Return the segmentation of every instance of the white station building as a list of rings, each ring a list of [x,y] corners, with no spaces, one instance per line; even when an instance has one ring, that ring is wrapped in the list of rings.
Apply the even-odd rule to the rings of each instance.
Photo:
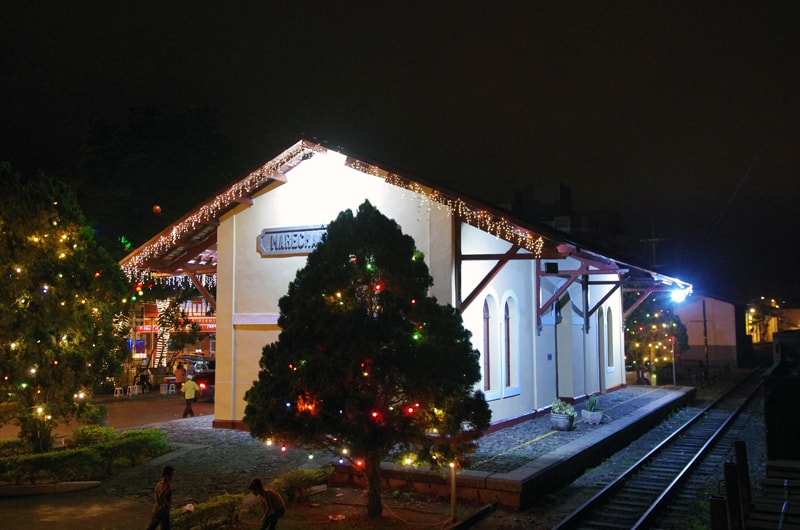
[[[493,425],[511,423],[548,409],[556,396],[572,401],[625,386],[624,316],[636,307],[623,308],[623,291],[642,292],[641,300],[654,291],[680,289],[691,292],[690,284],[597,253],[571,242],[567,234],[514,219],[510,214],[412,177],[392,171],[304,139],[187,214],[120,262],[130,277],[145,274],[190,277],[213,309],[216,317],[216,349],[215,428],[243,428],[244,394],[256,379],[263,346],[278,339],[278,303],[330,221],[345,209],[356,210],[366,199],[413,237],[419,250],[423,252],[434,281],[431,294],[459,309],[481,359],[482,380],[479,385],[491,407]],[[216,277],[216,299],[209,294],[203,278]]]

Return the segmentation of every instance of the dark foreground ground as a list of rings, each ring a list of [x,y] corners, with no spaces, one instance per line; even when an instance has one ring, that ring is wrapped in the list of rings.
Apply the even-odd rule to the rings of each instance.
[[[178,397],[151,396],[139,398],[125,398],[108,401],[109,425],[118,428],[154,426],[164,429],[178,450],[157,460],[102,482],[99,487],[79,492],[17,498],[0,498],[1,527],[11,529],[36,528],[66,529],[79,528],[104,529],[129,529],[145,527],[149,518],[153,488],[161,466],[167,461],[178,469],[174,484],[176,506],[200,502],[219,493],[243,493],[251,477],[259,476],[269,480],[289,470],[303,466],[315,467],[328,460],[328,455],[295,450],[284,453],[265,446],[245,433],[211,428],[213,405],[209,403],[195,403],[195,418],[181,419],[183,400]],[[442,528],[447,526],[452,508],[448,499],[434,499],[386,491],[384,521],[376,527],[362,520],[365,498],[362,491],[330,489],[303,505],[294,505],[281,526],[285,528]],[[508,466],[559,445],[557,436],[543,436],[548,427],[533,421],[527,428],[523,425],[487,436],[474,460],[476,469]],[[519,512],[498,509],[481,517],[475,528],[509,529],[516,528],[539,529],[549,528],[564,515],[568,514],[580,497],[580,487],[572,493],[555,494],[530,510]],[[611,415],[624,413],[624,406],[642,394],[652,395],[671,391],[671,387],[630,387],[604,397]],[[455,509],[458,520],[464,520],[485,506],[458,503]],[[7,427],[0,431],[1,437],[13,437],[15,432]],[[252,528],[256,521],[247,518],[239,528]],[[611,473],[614,469],[601,467],[591,473]],[[754,436],[763,435],[763,427],[754,430]],[[581,426],[567,436],[579,436]],[[590,472],[584,480],[595,481]],[[622,461],[631,456],[619,456],[617,460]]]

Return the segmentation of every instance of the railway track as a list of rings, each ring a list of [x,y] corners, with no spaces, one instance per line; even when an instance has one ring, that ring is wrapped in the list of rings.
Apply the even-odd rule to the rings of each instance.
[[[730,450],[731,440],[725,438],[727,431],[737,416],[757,394],[762,380],[755,373],[704,407],[662,442],[554,527],[561,530],[574,529],[622,529],[655,528],[667,518],[667,508],[680,505],[680,498],[691,497],[692,477],[705,458],[715,451],[725,453]]]

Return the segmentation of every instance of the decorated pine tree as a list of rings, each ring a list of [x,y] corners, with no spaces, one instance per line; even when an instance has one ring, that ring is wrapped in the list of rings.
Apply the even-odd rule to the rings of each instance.
[[[125,354],[123,331],[115,321],[115,316],[121,312],[127,282],[119,267],[95,241],[69,188],[63,184],[42,174],[25,179],[5,164],[0,169],[3,192],[0,196],[0,359],[0,423],[16,422],[20,427],[20,437],[29,440],[37,452],[50,448],[52,427],[86,411],[86,404],[80,399],[101,380],[118,372]]]
[[[279,341],[264,346],[258,379],[246,394],[245,423],[254,437],[269,438],[277,443],[327,449],[361,469],[368,485],[368,516],[381,516],[381,462],[390,458],[418,465],[449,466],[475,449],[475,443],[489,425],[490,411],[482,393],[474,387],[480,381],[479,354],[470,343],[470,332],[463,327],[461,317],[453,307],[440,304],[427,293],[433,282],[426,265],[412,238],[402,233],[399,226],[366,201],[355,215],[348,209],[330,223],[326,235],[280,299]]]
[[[667,293],[656,293],[648,296],[625,320],[625,345],[626,363],[631,363],[637,374],[637,383],[650,383],[643,375],[647,372],[655,372],[659,362],[665,364],[674,362],[673,356],[678,357],[689,348],[687,330],[680,318],[674,311],[674,304]],[[627,298],[628,303],[634,301],[638,295],[631,293]]]

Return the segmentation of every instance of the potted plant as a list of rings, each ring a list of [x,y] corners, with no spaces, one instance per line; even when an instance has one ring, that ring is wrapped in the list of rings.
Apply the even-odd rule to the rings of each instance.
[[[574,406],[558,398],[557,398],[552,402],[550,416],[552,425],[555,430],[564,431],[571,430],[573,425],[576,414]]]
[[[584,408],[581,412],[582,418],[587,424],[600,424],[604,414],[602,410],[598,406],[598,401],[597,396],[593,395],[586,400]]]

